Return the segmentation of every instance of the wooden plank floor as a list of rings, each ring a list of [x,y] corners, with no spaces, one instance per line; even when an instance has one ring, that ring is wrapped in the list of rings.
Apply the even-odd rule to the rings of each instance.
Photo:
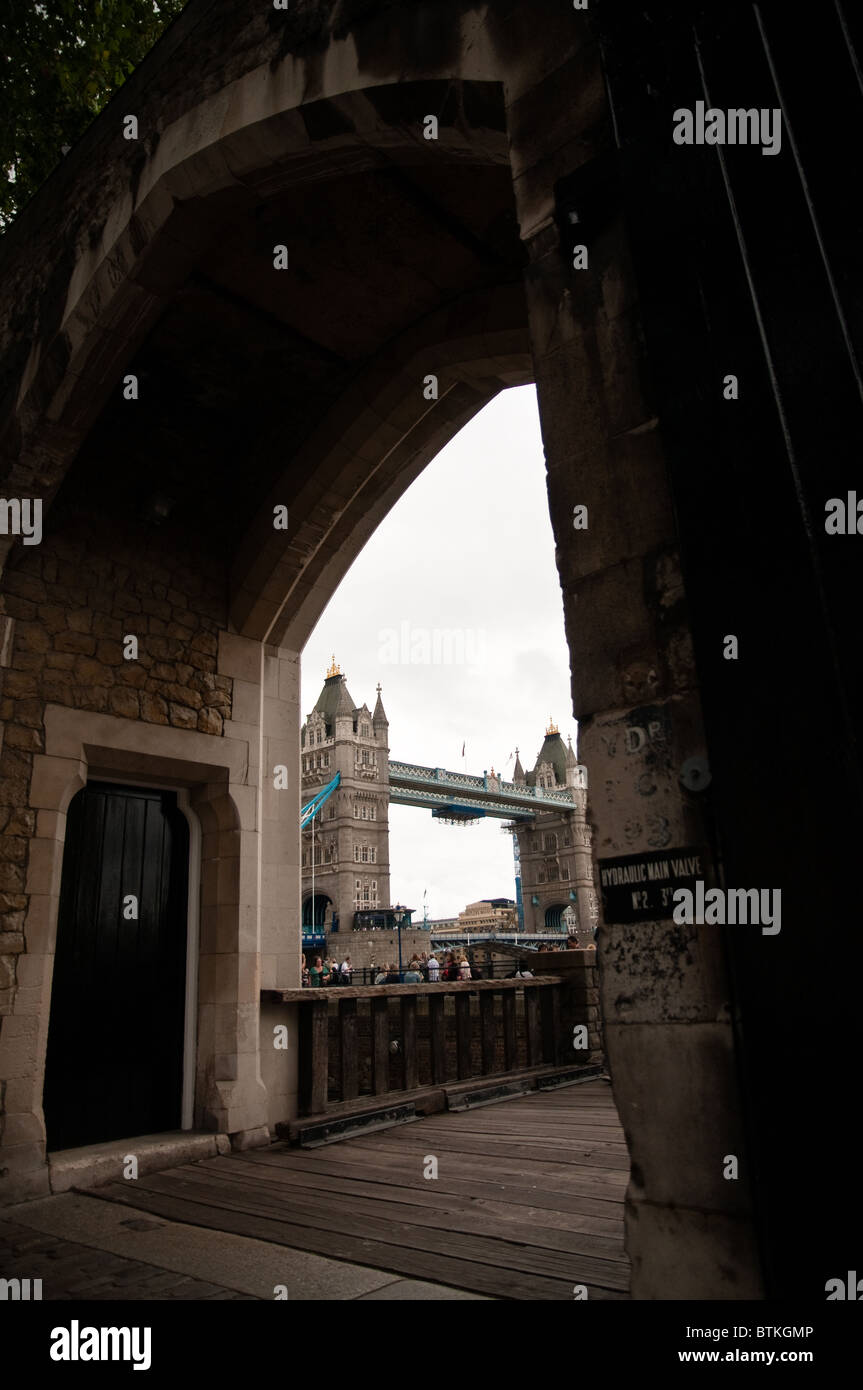
[[[310,1150],[289,1149],[282,1145],[187,1164],[128,1183],[113,1183],[91,1192],[177,1221],[214,1228],[504,1299],[572,1300],[574,1284],[585,1284],[591,1299],[627,1299],[630,1269],[623,1248],[623,1199],[628,1177],[628,1154],[607,1081],[594,1081],[461,1112],[439,1113],[413,1123]],[[422,1176],[430,1156],[437,1159],[437,1179]]]

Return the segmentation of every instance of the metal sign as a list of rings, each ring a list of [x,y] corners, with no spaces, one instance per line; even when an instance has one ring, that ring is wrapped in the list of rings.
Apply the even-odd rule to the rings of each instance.
[[[680,887],[694,891],[695,881],[704,877],[706,857],[699,847],[680,848],[598,860],[599,884],[603,902],[603,915],[606,923],[627,923],[636,921],[671,919],[674,907],[673,893]]]

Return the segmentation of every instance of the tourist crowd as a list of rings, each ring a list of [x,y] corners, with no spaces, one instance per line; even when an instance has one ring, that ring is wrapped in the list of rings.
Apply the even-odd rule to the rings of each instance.
[[[452,951],[414,954],[403,972],[403,983],[410,984],[465,981],[484,979],[480,966],[471,962],[463,952],[457,949]],[[340,965],[335,957],[315,957],[310,966],[304,953],[302,957],[302,986],[307,987],[348,986],[352,984],[355,972],[348,954]],[[372,962],[367,972],[375,984],[400,984],[398,967],[394,964],[378,965]],[[541,942],[536,953],[579,948],[576,937],[570,937],[559,945]],[[509,973],[508,978],[532,978],[534,973],[524,967],[526,962],[520,961]],[[595,949],[593,943],[586,949]]]

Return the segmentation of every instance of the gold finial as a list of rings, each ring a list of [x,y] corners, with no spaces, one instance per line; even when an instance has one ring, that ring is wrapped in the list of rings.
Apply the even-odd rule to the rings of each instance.
[[[334,653],[332,656],[332,663],[327,673],[327,677],[328,679],[342,674],[340,668],[336,663]]]
[[[546,736],[554,735],[559,733],[558,726],[554,722],[551,715],[549,719],[549,724],[546,730]]]

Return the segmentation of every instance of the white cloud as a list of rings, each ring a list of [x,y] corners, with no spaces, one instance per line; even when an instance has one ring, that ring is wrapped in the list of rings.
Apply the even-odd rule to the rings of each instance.
[[[303,715],[312,710],[334,651],[355,701],[373,706],[379,680],[389,723],[392,758],[477,773],[492,768],[511,778],[516,744],[526,770],[534,764],[550,714],[575,739],[562,603],[547,502],[544,458],[533,386],[502,392],[432,461],[371,537],[323,614],[303,653]],[[430,917],[453,916],[469,901],[488,896],[514,896],[512,845],[497,819],[462,829],[434,823],[428,811],[396,806],[389,808],[392,897],[420,910],[427,887]]]

